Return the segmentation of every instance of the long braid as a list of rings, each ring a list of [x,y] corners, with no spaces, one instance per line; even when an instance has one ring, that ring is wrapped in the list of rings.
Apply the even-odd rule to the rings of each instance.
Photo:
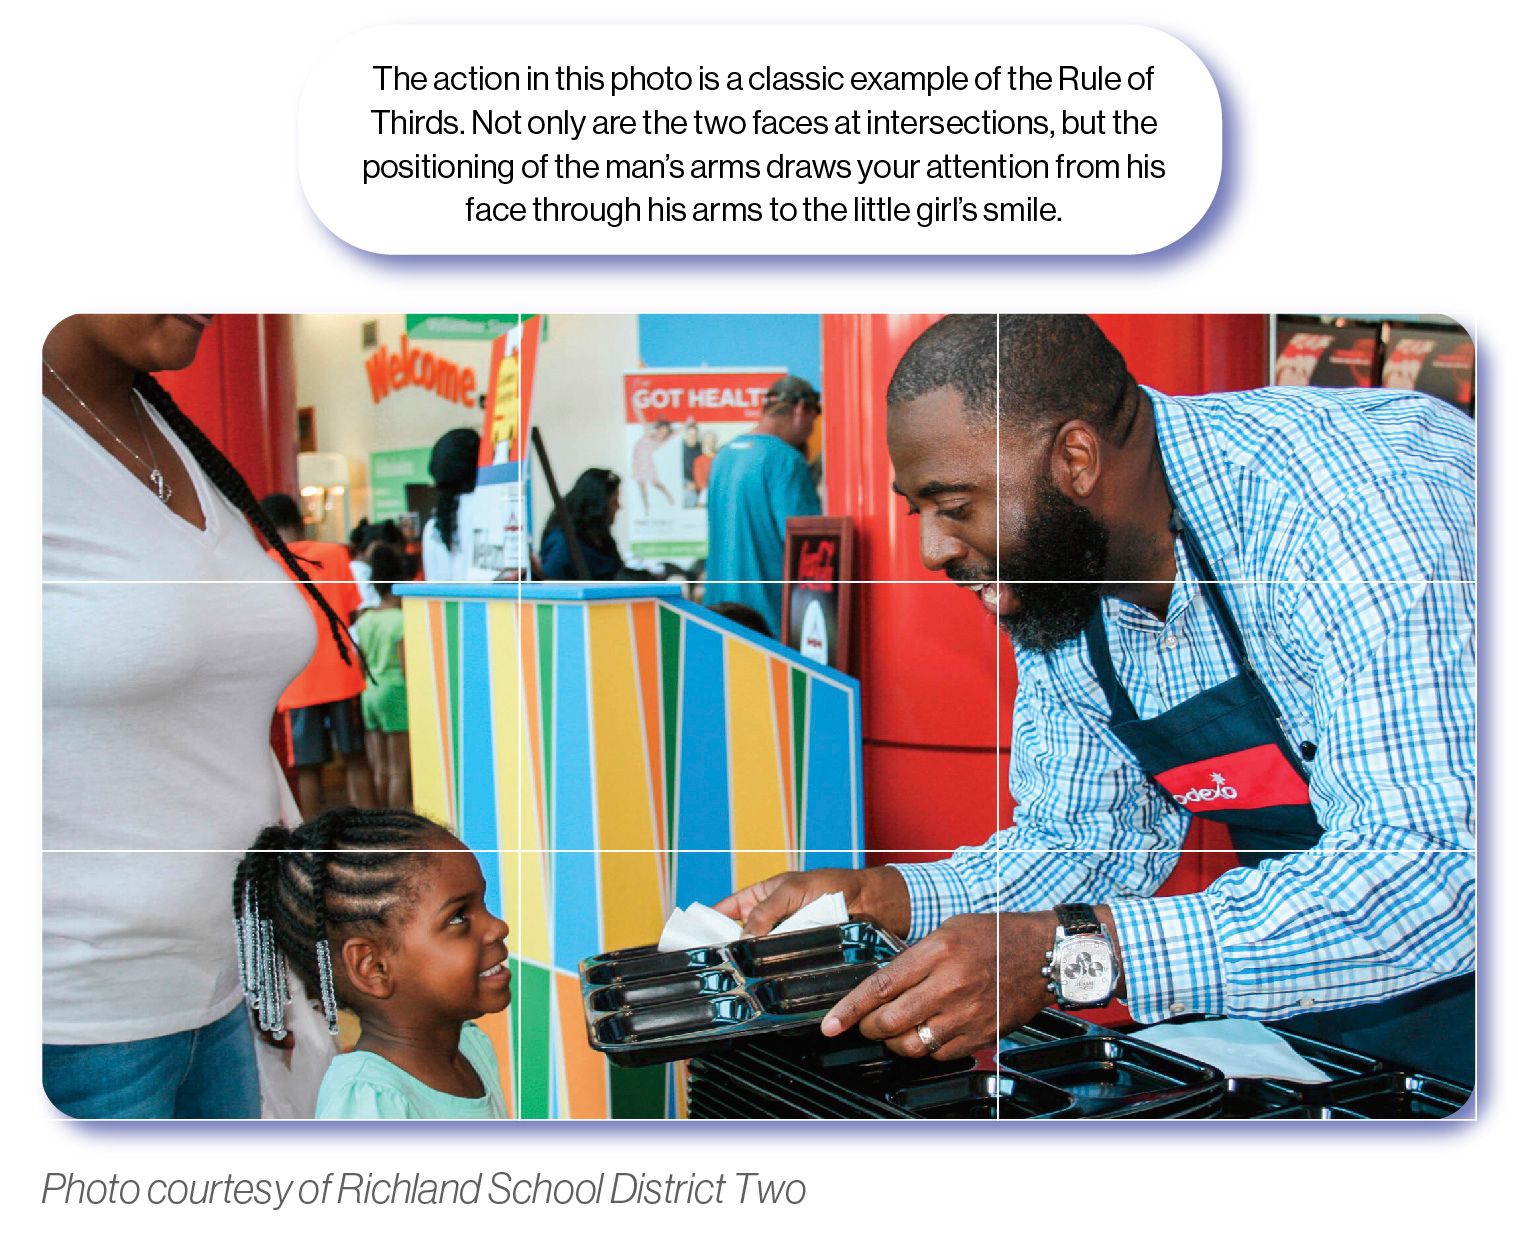
[[[446,489],[439,489],[436,498],[434,517],[437,521],[439,537],[445,548],[452,550],[454,542],[460,494]]]
[[[346,624],[326,600],[319,587],[305,570],[309,564],[292,552],[262,508],[242,475],[230,461],[179,407],[170,394],[155,377],[145,372],[138,372],[133,386],[152,406],[186,447],[207,477],[247,519],[279,556],[292,574],[313,598],[323,613],[344,662],[351,661],[350,648],[357,652],[365,673],[372,679],[367,663],[349,637]]]
[[[398,923],[415,900],[414,866],[441,830],[434,823],[406,810],[361,810],[345,806],[326,813],[292,831],[278,824],[264,829],[239,864],[234,880],[233,901],[245,995],[258,1013],[260,1027],[283,1035],[283,1002],[289,997],[283,967],[288,961],[311,992],[320,996],[329,1031],[335,1034],[341,1000],[336,986],[332,945],[335,933],[382,934]]]

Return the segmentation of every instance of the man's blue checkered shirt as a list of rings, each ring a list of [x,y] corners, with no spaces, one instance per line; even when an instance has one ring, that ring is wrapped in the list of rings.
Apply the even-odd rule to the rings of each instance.
[[[1010,778],[1015,825],[938,863],[898,865],[911,891],[913,940],[956,913],[1045,909],[1064,900],[1111,904],[1127,971],[1128,1009],[1143,1023],[1193,1011],[1264,1019],[1367,1003],[1472,969],[1475,949],[1476,586],[1475,431],[1472,419],[1442,403],[1411,391],[1275,389],[1183,399],[1151,393],[1161,453],[1177,506],[1208,558],[1240,625],[1251,660],[1282,710],[1292,743],[1313,742],[1309,797],[1324,834],[1318,848],[1229,872],[1199,894],[1152,897],[1176,863],[1190,818],[1160,793],[1108,729],[1109,710],[1080,638],[1046,657],[1020,650]],[[1177,544],[1178,573],[1165,622],[1113,597],[1103,603],[1115,667],[1143,719],[1237,674],[1224,638]]]

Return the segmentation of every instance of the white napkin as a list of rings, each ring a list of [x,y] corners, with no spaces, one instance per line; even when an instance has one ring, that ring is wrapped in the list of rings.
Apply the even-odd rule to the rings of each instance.
[[[820,896],[787,918],[772,930],[773,935],[811,928],[848,923],[848,914],[843,892],[835,892]]]
[[[666,952],[729,944],[739,938],[741,931],[739,923],[701,903],[692,903],[688,908],[677,908],[666,921],[658,943],[659,951]],[[772,933],[777,934],[847,922],[848,916],[843,893],[837,892],[822,896],[803,907],[776,926]]]
[[[1230,1078],[1270,1078],[1305,1084],[1325,1083],[1331,1078],[1303,1057],[1280,1036],[1258,1021],[1226,1018],[1179,1024],[1161,1024],[1130,1034],[1135,1038],[1216,1067]]]
[[[662,952],[676,951],[730,943],[740,937],[741,927],[738,922],[701,903],[693,903],[687,909],[676,908],[666,921],[658,943],[658,949]]]

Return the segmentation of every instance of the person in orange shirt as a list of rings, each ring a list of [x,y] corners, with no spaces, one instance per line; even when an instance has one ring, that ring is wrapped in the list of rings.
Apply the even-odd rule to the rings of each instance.
[[[307,666],[282,694],[277,709],[286,722],[287,764],[296,768],[298,799],[303,817],[311,819],[322,811],[321,774],[335,746],[341,753],[348,797],[354,805],[368,809],[374,805],[373,779],[365,754],[363,726],[358,699],[366,684],[357,646],[345,662],[331,633],[319,630],[316,650]],[[345,544],[304,540],[304,524],[298,503],[287,494],[273,494],[261,500],[261,506],[292,553],[305,562],[311,579],[319,583],[324,597],[345,623],[351,623],[361,601]],[[325,624],[304,586],[301,591],[321,627]]]

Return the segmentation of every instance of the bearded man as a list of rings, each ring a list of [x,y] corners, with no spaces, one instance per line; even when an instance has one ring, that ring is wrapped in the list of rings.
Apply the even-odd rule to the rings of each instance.
[[[904,354],[889,386],[887,437],[897,492],[919,519],[922,562],[976,595],[1014,645],[1019,674],[1010,775],[1015,825],[940,862],[786,874],[744,889],[718,905],[756,936],[825,891],[915,943],[836,1006],[822,1026],[830,1036],[854,1026],[906,1056],[961,1057],[988,1045],[1054,1002],[1079,1011],[1119,998],[1140,1023],[1202,1013],[1267,1021],[1465,1084],[1474,1080],[1475,442],[1472,419],[1437,400],[1407,391],[1284,388],[1176,399],[1135,384],[1121,355],[1089,317],[987,315],[943,318]],[[1199,893],[1158,897],[1196,815],[1223,822],[1240,863]]]

